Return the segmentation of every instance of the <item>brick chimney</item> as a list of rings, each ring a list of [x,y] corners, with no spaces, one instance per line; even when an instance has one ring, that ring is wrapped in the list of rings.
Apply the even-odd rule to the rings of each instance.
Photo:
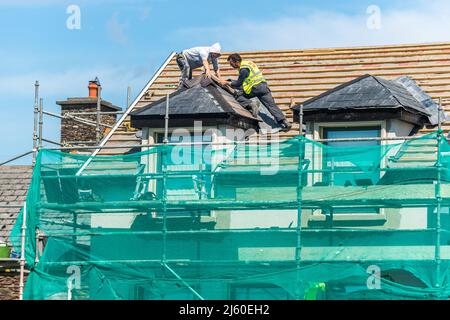
[[[88,88],[88,97],[79,97],[69,98],[63,101],[57,101],[56,103],[61,106],[61,115],[64,116],[70,116],[69,115],[86,120],[95,125],[91,125],[70,119],[65,118],[61,120],[61,144],[74,145],[96,145],[96,143],[91,143],[96,141],[96,128],[95,124],[97,118],[96,114],[99,89],[101,87],[99,79],[95,77],[95,80],[89,81]],[[114,112],[121,111],[121,108],[105,100],[101,99],[101,112]],[[106,124],[112,126],[117,122],[117,115],[109,114],[100,116],[100,123]],[[100,129],[103,137],[110,129],[100,126]]]

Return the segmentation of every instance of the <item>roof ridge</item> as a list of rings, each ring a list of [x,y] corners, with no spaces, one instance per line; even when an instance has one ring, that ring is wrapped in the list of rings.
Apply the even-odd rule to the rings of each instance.
[[[392,81],[381,78],[382,77],[373,76],[374,79],[382,86],[387,90],[389,91],[389,92],[394,98],[400,106],[404,106],[403,105],[397,97],[392,91],[392,90],[381,82],[380,79],[384,81],[387,81],[391,83]]]
[[[222,100],[223,100],[221,104],[218,100],[219,100],[218,95],[217,97],[215,90],[220,92],[219,87],[216,87],[216,85],[212,83],[211,84],[202,88],[205,90],[211,95],[213,100],[217,105],[221,106],[224,110],[225,111],[230,114],[234,113],[232,108],[225,99],[219,99]]]

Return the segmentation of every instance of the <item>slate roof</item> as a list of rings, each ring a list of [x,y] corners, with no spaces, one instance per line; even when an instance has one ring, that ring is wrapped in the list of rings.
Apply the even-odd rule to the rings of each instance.
[[[10,244],[9,239],[9,235],[22,206],[26,198],[26,194],[31,181],[32,171],[32,166],[0,166],[0,243],[5,243]]]
[[[365,75],[352,81],[343,84],[303,103],[305,112],[322,110],[363,109],[403,108],[429,117],[431,114],[406,88],[396,82],[383,79],[383,78],[370,75]],[[301,106],[297,105],[293,109],[298,111]]]
[[[232,95],[211,81],[205,80],[202,76],[198,76],[189,83],[188,87],[184,87],[170,94],[169,98],[170,106],[169,111],[170,119],[185,118],[194,118],[200,120],[204,118],[218,117],[227,118],[231,116],[237,117],[251,122],[256,129],[258,126],[258,120],[247,110],[238,103]],[[136,111],[131,113],[131,120],[133,127],[137,123],[139,119],[152,119],[163,120],[165,114],[167,97],[165,97],[155,102],[151,103],[144,107]],[[135,126],[139,127],[139,124]]]

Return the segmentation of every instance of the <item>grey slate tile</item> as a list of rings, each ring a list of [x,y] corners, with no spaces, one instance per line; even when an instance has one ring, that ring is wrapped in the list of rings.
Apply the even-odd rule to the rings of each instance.
[[[382,78],[366,75],[341,85],[303,103],[304,111],[323,110],[331,110],[355,108],[406,108],[414,110],[418,113],[428,116],[431,116],[430,112],[426,109],[424,105],[420,102],[403,86],[393,81],[389,81]],[[300,106],[295,106],[293,110],[299,110]]]
[[[6,243],[10,244],[9,235],[12,229],[22,205],[26,198],[26,194],[30,183],[31,182],[32,170],[31,166],[0,166],[0,239],[0,243]],[[15,206],[20,206],[16,208],[10,207],[1,207],[6,205]]]

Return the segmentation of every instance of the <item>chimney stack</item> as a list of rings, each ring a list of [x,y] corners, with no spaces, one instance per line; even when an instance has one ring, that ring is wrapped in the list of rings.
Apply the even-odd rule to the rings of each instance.
[[[81,119],[87,120],[90,124],[80,122],[67,118],[61,120],[61,143],[71,145],[89,145],[96,144],[97,133],[95,124],[97,119],[97,107],[99,87],[101,87],[99,79],[95,77],[95,80],[89,81],[88,90],[89,88],[89,97],[79,97],[69,98],[63,101],[57,101],[56,103],[61,106],[61,115],[71,115]],[[100,112],[114,112],[121,111],[121,108],[101,98],[100,105]],[[106,124],[112,127],[116,122],[116,114],[104,114],[100,116],[100,123]],[[101,127],[100,127],[103,136],[108,129],[102,125]]]

